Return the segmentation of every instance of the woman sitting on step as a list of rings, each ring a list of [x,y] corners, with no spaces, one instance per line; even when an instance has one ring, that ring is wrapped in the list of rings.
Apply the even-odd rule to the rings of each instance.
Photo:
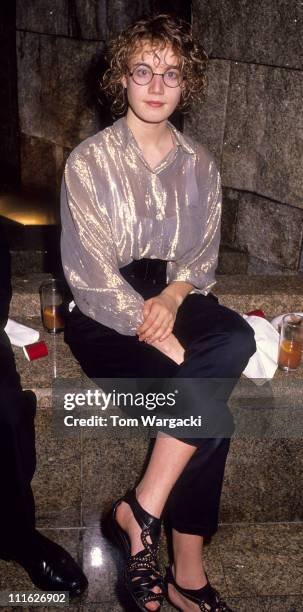
[[[174,389],[186,379],[181,417],[200,414],[203,425],[198,434],[159,428],[145,473],[135,487],[114,503],[108,524],[125,557],[124,576],[127,588],[140,610],[159,610],[165,594],[179,610],[230,610],[210,583],[203,565],[203,542],[217,531],[220,498],[226,459],[234,426],[226,401],[255,349],[254,332],[238,313],[220,304],[210,290],[214,286],[220,238],[221,196],[220,175],[213,156],[205,146],[180,132],[168,119],[175,110],[185,110],[192,101],[198,101],[206,86],[206,56],[201,46],[193,40],[190,24],[166,15],[160,15],[138,21],[124,30],[109,46],[109,66],[102,80],[103,90],[113,98],[112,110],[119,118],[110,126],[81,142],[71,153],[66,163],[61,192],[62,229],[61,248],[64,271],[76,304],[68,317],[64,338],[89,378],[152,378],[157,383],[170,381]],[[158,561],[158,549],[161,525],[164,515],[171,532],[172,544],[171,563],[163,580]]]

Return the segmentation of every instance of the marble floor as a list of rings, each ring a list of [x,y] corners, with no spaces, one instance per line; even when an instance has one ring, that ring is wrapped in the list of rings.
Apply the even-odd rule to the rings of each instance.
[[[222,596],[235,612],[303,612],[303,523],[260,523],[258,524],[220,524],[218,531],[204,550],[205,566],[212,584],[219,590]],[[89,581],[88,591],[77,600],[73,600],[66,609],[84,611],[119,612],[131,610],[123,601],[123,595],[116,593],[118,553],[101,534],[99,526],[89,528],[51,529],[40,529],[43,533],[65,547],[83,567]],[[32,590],[33,586],[23,568],[11,562],[0,561],[0,591],[9,588],[16,591],[25,590]],[[167,561],[165,539],[163,535],[160,548],[160,559],[163,570]],[[171,612],[175,609],[165,601],[164,609]],[[27,610],[49,610],[58,608],[40,608],[34,607]],[[15,608],[6,608],[10,611]]]

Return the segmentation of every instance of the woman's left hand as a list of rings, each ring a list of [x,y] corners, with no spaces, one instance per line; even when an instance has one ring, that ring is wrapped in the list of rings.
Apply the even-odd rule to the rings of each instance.
[[[146,299],[143,311],[144,321],[137,330],[140,342],[145,340],[149,343],[158,340],[163,340],[169,336],[173,329],[178,309],[178,305],[177,301],[173,296],[166,293],[162,293],[156,296],[147,300]]]

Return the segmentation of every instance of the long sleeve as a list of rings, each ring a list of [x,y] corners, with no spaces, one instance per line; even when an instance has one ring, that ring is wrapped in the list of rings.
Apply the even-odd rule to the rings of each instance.
[[[192,249],[186,252],[184,256],[177,262],[168,262],[167,269],[168,282],[177,281],[185,281],[191,283],[194,287],[191,293],[203,293],[205,296],[216,283],[215,272],[218,262],[218,254],[220,242],[221,213],[222,209],[222,198],[221,177],[213,156],[210,156],[208,168],[208,177],[206,191],[207,200],[206,215],[201,209],[201,240],[196,242]],[[200,183],[199,188],[203,194],[203,202],[205,199],[205,186]],[[205,181],[205,177],[200,173],[199,181]]]
[[[79,154],[72,153],[67,160],[61,186],[61,219],[62,223],[61,246],[62,263],[65,275],[77,305],[84,314],[124,335],[136,335],[136,330],[143,321],[143,315],[144,299],[122,276],[119,271],[115,246],[109,216],[105,206],[97,195],[96,187],[92,178],[90,169],[84,157]]]

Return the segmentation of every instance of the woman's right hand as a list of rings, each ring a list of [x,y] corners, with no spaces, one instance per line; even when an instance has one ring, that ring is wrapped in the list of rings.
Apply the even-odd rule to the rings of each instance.
[[[184,348],[174,334],[170,333],[168,337],[162,341],[156,340],[152,342],[146,342],[161,351],[164,354],[169,357],[179,365],[184,362],[184,356],[185,350]]]

